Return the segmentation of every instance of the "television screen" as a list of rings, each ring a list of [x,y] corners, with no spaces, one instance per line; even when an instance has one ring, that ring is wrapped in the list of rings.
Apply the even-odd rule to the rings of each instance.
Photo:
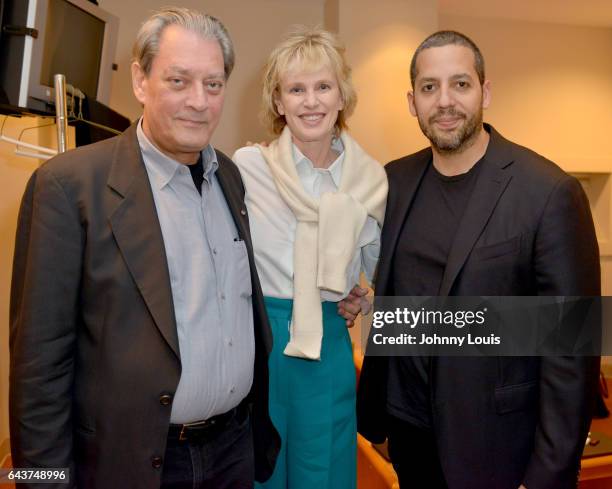
[[[40,84],[52,87],[54,74],[59,73],[65,74],[67,83],[77,87],[89,96],[95,98],[97,93],[101,58],[104,39],[105,22],[72,4],[62,0],[49,0],[46,22],[44,46],[41,69]]]
[[[67,83],[82,91],[90,98],[105,104],[109,104],[112,74],[119,19],[88,0],[0,0],[0,16],[2,27],[0,31],[0,102],[41,112],[53,112],[54,94],[54,74],[64,74]]]

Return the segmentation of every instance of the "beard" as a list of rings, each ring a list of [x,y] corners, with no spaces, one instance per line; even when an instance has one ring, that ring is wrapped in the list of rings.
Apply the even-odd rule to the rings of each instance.
[[[474,142],[483,124],[483,109],[481,107],[469,118],[465,113],[458,111],[453,108],[445,109],[439,109],[436,114],[432,116],[425,122],[422,117],[418,116],[418,122],[421,129],[425,136],[430,140],[432,147],[440,153],[445,154],[451,154],[460,153],[470,147]],[[449,132],[437,131],[434,124],[437,119],[441,117],[450,117],[463,118],[463,123],[455,129]]]

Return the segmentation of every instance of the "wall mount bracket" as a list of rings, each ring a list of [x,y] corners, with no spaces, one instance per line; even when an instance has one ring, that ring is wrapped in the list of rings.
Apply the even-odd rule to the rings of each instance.
[[[30,36],[35,39],[38,38],[39,33],[37,29],[26,27],[27,26],[9,25],[2,25],[2,32],[3,34],[19,36]]]

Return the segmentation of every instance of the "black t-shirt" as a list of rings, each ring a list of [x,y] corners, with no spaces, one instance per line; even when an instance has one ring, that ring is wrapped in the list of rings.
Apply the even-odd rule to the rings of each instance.
[[[421,182],[400,233],[392,267],[393,296],[434,296],[438,295],[450,250],[457,230],[475,184],[480,166],[480,160],[467,173],[449,177],[441,174],[430,164]],[[390,414],[422,428],[430,428],[431,422],[429,375],[430,357],[405,357],[391,357],[389,361],[389,377],[387,407]]]
[[[202,185],[204,178],[204,173],[203,160],[201,154],[197,162],[191,165],[187,165],[189,169],[195,186],[201,196],[202,190]]]

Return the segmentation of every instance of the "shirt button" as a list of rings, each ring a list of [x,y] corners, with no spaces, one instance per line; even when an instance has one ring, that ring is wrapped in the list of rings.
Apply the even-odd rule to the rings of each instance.
[[[246,216],[247,213],[245,209],[241,209],[240,213],[241,213],[242,216]]]
[[[230,338],[228,341],[228,345],[231,346],[233,346],[233,342]]]
[[[232,387],[229,392],[233,394],[235,390],[235,389],[236,388]]]
[[[221,294],[221,299],[224,300],[226,299],[226,297],[224,293]]]
[[[217,250],[215,247],[213,250],[213,254],[217,255],[215,254],[217,254]]]
[[[162,457],[158,456],[154,456],[153,458],[152,456],[151,463],[153,468],[158,469],[162,466],[163,461]]]
[[[167,406],[171,404],[172,400],[172,395],[168,394],[165,394],[160,396],[159,401],[162,406]]]

